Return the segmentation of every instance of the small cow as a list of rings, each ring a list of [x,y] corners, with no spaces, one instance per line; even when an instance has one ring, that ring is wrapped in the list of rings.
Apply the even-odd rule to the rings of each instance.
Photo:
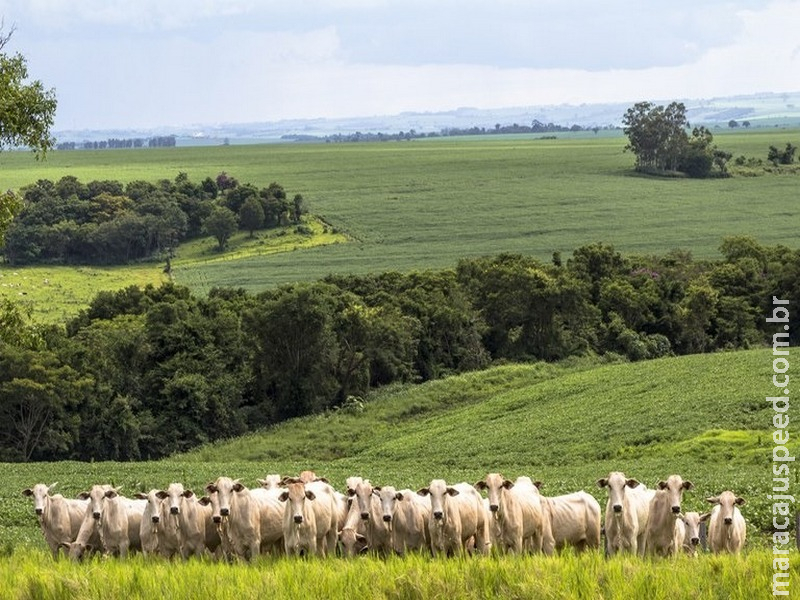
[[[443,479],[433,479],[428,487],[420,489],[417,493],[422,496],[430,496],[431,506],[431,514],[429,520],[430,541],[431,551],[434,556],[441,554],[447,555],[464,554],[469,540],[474,536],[476,552],[488,553],[491,547],[489,536],[489,518],[485,511],[483,500],[475,488],[466,481],[449,487]]]
[[[191,556],[202,556],[206,547],[206,512],[198,503],[198,499],[192,490],[186,490],[181,483],[171,483],[167,490],[159,490],[158,495],[164,502],[169,518],[177,529],[177,537],[181,555],[185,559]]]
[[[683,514],[681,518],[684,528],[684,532],[682,548],[685,553],[693,556],[697,554],[697,550],[700,543],[700,524],[705,519],[697,512],[691,511]]]
[[[735,554],[740,552],[744,545],[746,537],[746,523],[738,507],[745,504],[745,500],[730,491],[725,491],[718,496],[707,498],[707,502],[715,505],[710,514],[708,533],[709,546],[712,552],[717,553],[726,552]]]
[[[133,497],[147,501],[140,525],[140,541],[143,554],[148,555],[159,553],[163,550],[163,555],[169,557],[178,552],[177,530],[172,531],[172,540],[161,543],[160,538],[165,537],[164,528],[169,526],[167,515],[163,501],[158,495],[159,490],[153,489],[146,493],[137,493]],[[167,546],[171,546],[171,551],[167,550]]]
[[[671,475],[667,481],[659,481],[658,488],[651,501],[646,531],[645,553],[651,555],[669,556],[675,554],[680,548],[675,548],[675,520],[680,517],[682,496],[684,490],[690,490],[694,487],[692,482],[683,480],[680,475]]]
[[[650,506],[650,502],[655,494],[655,490],[649,490],[635,479],[626,477],[623,472],[611,472],[608,477],[597,480],[598,487],[608,487],[608,500],[606,505],[605,524],[606,546],[609,557],[619,552],[626,552],[642,555],[644,551],[646,530]]]
[[[528,477],[520,478],[515,482],[504,478],[498,473],[489,473],[485,479],[476,483],[474,488],[487,491],[488,508],[491,522],[490,529],[492,544],[500,550],[520,553],[526,546],[538,551],[542,551],[543,539],[543,514],[540,494],[535,484]]]
[[[237,480],[233,480],[228,477],[219,477],[216,481],[207,485],[205,489],[210,494],[216,493],[219,503],[220,523],[226,522],[222,528],[226,533],[230,548],[235,554],[248,560],[260,555],[261,537],[260,508],[255,498],[250,494],[250,490]]]
[[[318,555],[317,528],[317,522],[311,503],[317,499],[313,491],[306,489],[305,483],[298,479],[285,483],[286,488],[279,497],[280,501],[285,503],[283,526],[283,535],[286,554],[290,556]]]
[[[357,505],[360,518],[364,523],[367,546],[371,552],[386,555],[391,551],[391,533],[388,522],[383,520],[383,514],[377,492],[368,479],[358,482],[352,494],[353,503]]]
[[[427,535],[427,525],[430,513],[430,505],[428,497],[420,496],[409,489],[397,491],[393,486],[375,487],[380,504],[383,522],[387,525],[390,533],[391,545],[394,552],[401,555],[408,551],[418,551],[429,546],[429,535]]]
[[[42,484],[36,484],[33,488],[24,489],[22,494],[33,499],[34,509],[39,521],[45,540],[50,548],[54,558],[58,558],[59,550],[67,548],[76,538],[79,532],[88,504],[85,500],[75,499],[66,499],[61,494],[50,495],[51,491],[58,483],[54,483],[49,486]]]

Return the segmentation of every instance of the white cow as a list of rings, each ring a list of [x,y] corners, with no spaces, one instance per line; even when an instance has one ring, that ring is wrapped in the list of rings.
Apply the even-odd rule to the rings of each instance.
[[[169,526],[163,500],[157,496],[159,490],[153,489],[146,493],[138,493],[133,496],[137,499],[144,500],[146,504],[140,525],[140,541],[143,554],[148,555],[159,553],[162,547],[159,541],[164,528]],[[173,531],[173,541],[172,545],[174,549],[171,553],[167,553],[164,545],[165,556],[171,556],[178,551],[177,531]]]
[[[118,494],[119,488],[113,488],[104,492],[102,502],[96,502],[96,496],[90,498],[93,515],[97,513],[98,507],[101,513],[100,520],[100,531],[105,553],[125,558],[130,551],[141,551],[140,531],[141,527],[141,522],[147,502],[139,499],[128,499]]]
[[[489,517],[485,512],[483,500],[477,490],[471,485],[465,482],[449,486],[441,479],[433,479],[428,487],[420,489],[417,493],[422,496],[430,496],[431,506],[431,514],[429,520],[430,542],[431,550],[434,556],[440,554],[449,555],[465,553],[468,541],[474,536],[476,552],[488,553],[491,547],[489,536]]]
[[[368,479],[358,482],[353,493],[353,504],[357,505],[360,517],[364,524],[366,541],[370,551],[380,554],[385,555],[391,551],[391,533],[388,523],[383,520],[383,514],[378,494]]]
[[[281,494],[279,499],[285,503],[283,526],[283,535],[286,554],[290,556],[314,555],[321,554],[318,549],[317,522],[312,504],[316,499],[314,492],[306,489],[306,485],[300,480],[285,482],[286,488]]]
[[[284,550],[283,527],[284,506],[279,499],[283,491],[280,487],[267,489],[263,487],[251,490],[251,495],[257,502],[260,510],[261,548],[261,553],[282,554]]]
[[[698,547],[700,543],[700,524],[705,518],[697,512],[691,511],[683,514],[680,520],[683,523],[684,531],[682,547],[684,552],[690,555],[696,555]]]
[[[61,494],[50,495],[50,491],[58,484],[54,483],[49,486],[42,484],[37,484],[32,488],[24,489],[22,494],[33,499],[34,509],[39,521],[45,540],[50,548],[54,558],[58,557],[59,549],[65,549],[75,540],[78,535],[88,504],[86,500],[64,498]]]
[[[260,508],[256,499],[251,495],[250,490],[243,485],[237,480],[233,480],[228,477],[219,477],[216,481],[207,485],[205,489],[210,494],[217,494],[219,505],[220,523],[226,523],[223,527],[231,550],[237,555],[249,560],[259,555],[261,542]]]
[[[383,521],[389,529],[392,549],[399,554],[403,554],[408,551],[418,551],[430,545],[429,538],[427,534],[427,525],[431,510],[429,497],[420,496],[410,489],[405,489],[398,491],[393,486],[375,487],[378,494]]]
[[[605,524],[606,547],[610,557],[619,552],[626,552],[642,555],[644,551],[646,530],[650,506],[650,502],[655,494],[655,490],[650,490],[633,478],[627,478],[623,472],[611,472],[608,477],[597,480],[598,487],[608,487],[608,500],[606,505]]]
[[[675,546],[675,520],[680,517],[682,496],[684,490],[689,490],[694,487],[692,482],[683,480],[680,475],[671,475],[667,481],[659,481],[658,488],[651,501],[646,531],[645,553],[650,555],[671,556],[681,549]]]
[[[81,560],[87,550],[100,551],[104,548],[101,535],[100,520],[105,492],[113,489],[111,485],[104,485],[93,485],[89,492],[80,492],[78,498],[87,502],[86,509],[79,530],[78,534],[73,542],[67,545],[70,558],[74,560]],[[100,508],[95,511],[95,504]]]
[[[715,505],[710,514],[708,533],[709,546],[712,552],[717,553],[725,552],[738,553],[742,550],[746,539],[746,523],[738,507],[745,504],[745,500],[730,491],[725,491],[718,496],[706,498],[708,502]]]
[[[537,486],[527,477],[521,477],[514,483],[498,473],[489,473],[485,479],[474,484],[476,489],[487,491],[487,504],[491,521],[490,530],[493,545],[502,551],[521,552],[525,546],[541,552],[543,545],[543,516],[541,498]]]
[[[223,522],[220,512],[219,502],[217,493],[213,493],[208,496],[201,497],[198,501],[205,520],[205,529],[206,533],[205,540],[206,548],[214,555],[218,558],[223,558],[230,559],[233,555],[233,551],[227,530],[227,519]]]
[[[170,521],[177,530],[177,538],[181,556],[185,559],[191,556],[202,556],[206,547],[206,531],[207,511],[198,502],[197,497],[192,490],[186,490],[181,483],[171,483],[167,490],[158,491],[158,497],[164,501]]]
[[[594,497],[583,491],[568,494],[552,497],[542,496],[542,510],[544,519],[543,551],[549,555],[555,550],[560,550],[567,546],[571,546],[580,551],[600,547],[601,515],[601,507]]]

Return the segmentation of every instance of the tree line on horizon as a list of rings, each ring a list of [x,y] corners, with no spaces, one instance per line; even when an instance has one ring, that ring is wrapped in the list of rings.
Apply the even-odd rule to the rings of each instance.
[[[577,248],[566,262],[557,253],[549,264],[527,256],[509,254],[460,260],[453,269],[330,276],[317,282],[288,285],[254,294],[239,289],[217,288],[203,298],[174,283],[98,293],[85,310],[62,326],[31,323],[20,304],[0,300],[0,416],[6,425],[0,432],[0,461],[156,459],[209,442],[236,436],[291,418],[352,405],[386,384],[423,382],[506,362],[554,361],[588,355],[635,361],[667,356],[764,346],[775,333],[764,321],[774,295],[795,305],[800,299],[800,250],[779,246],[762,246],[750,237],[730,237],[721,242],[721,260],[694,260],[689,252],[675,251],[659,256],[625,256],[600,242]],[[800,342],[800,321],[794,320],[785,336],[772,337],[773,343]]]

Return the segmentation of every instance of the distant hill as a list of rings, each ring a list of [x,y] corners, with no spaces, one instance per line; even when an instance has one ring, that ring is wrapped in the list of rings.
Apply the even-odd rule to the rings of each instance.
[[[619,127],[624,112],[638,100],[625,103],[570,104],[529,106],[486,109],[463,107],[441,112],[409,112],[393,115],[366,116],[332,119],[301,119],[266,122],[207,124],[162,127],[148,130],[71,130],[55,131],[58,142],[104,140],[115,138],[147,138],[164,135],[175,135],[180,146],[252,143],[278,141],[284,136],[326,136],[340,134],[364,133],[435,132],[450,128],[463,129],[474,127],[493,129],[496,125],[531,124],[534,120],[563,126],[600,127]],[[783,93],[766,93],[705,99],[677,99],[686,105],[689,122],[724,127],[732,120],[749,122],[752,127],[800,126],[800,91]],[[655,103],[666,104],[674,99],[650,99]]]

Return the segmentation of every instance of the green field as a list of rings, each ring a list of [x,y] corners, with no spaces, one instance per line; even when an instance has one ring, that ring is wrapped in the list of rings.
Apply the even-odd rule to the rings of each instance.
[[[302,193],[312,212],[350,238],[350,243],[300,247],[288,244],[283,252],[236,257],[236,261],[202,260],[180,248],[173,264],[175,280],[202,293],[214,286],[232,286],[255,290],[297,280],[314,280],[330,273],[352,273],[451,267],[462,257],[511,252],[529,254],[548,261],[555,250],[567,257],[575,247],[598,241],[608,242],[624,253],[664,253],[676,248],[690,250],[695,257],[716,257],[722,237],[747,233],[765,245],[796,245],[800,214],[796,204],[797,175],[777,175],[704,180],[666,179],[637,176],[632,172],[633,156],[623,152],[625,138],[620,134],[590,137],[561,134],[555,141],[526,136],[487,136],[465,139],[431,139],[408,142],[345,144],[277,144],[192,148],[52,152],[44,163],[36,163],[29,154],[14,152],[0,154],[1,185],[14,189],[42,178],[54,180],[72,174],[81,180],[114,179],[122,181],[172,179],[181,171],[197,181],[224,171],[242,181],[264,187],[276,180],[291,194]],[[765,157],[769,145],[782,146],[800,135],[797,130],[770,129],[717,134],[716,143],[735,155]],[[152,280],[159,280],[162,263],[152,263]],[[58,307],[42,311],[57,314],[71,311]],[[7,276],[10,268],[3,266],[0,274]]]

